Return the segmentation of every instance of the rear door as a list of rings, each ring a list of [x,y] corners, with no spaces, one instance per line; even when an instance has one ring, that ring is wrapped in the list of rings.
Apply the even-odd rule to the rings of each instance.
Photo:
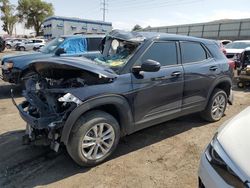
[[[180,42],[181,52],[181,57],[184,70],[184,80],[185,80],[183,96],[183,109],[191,109],[192,107],[196,108],[198,107],[203,108],[206,102],[211,85],[221,71],[220,66],[216,62],[206,47],[202,44],[198,42],[192,42],[186,41],[184,42]]]
[[[183,70],[182,66],[178,62],[178,55],[177,42],[173,41],[165,41],[163,42],[154,42],[144,53],[136,62],[135,65],[141,65],[145,61],[149,59],[157,61],[161,64],[161,69],[157,72],[143,72],[140,76],[132,74],[132,83],[134,94],[133,100],[134,110],[134,115],[135,121],[139,124],[137,128],[139,129],[140,125],[142,126],[145,122],[149,122],[151,125],[155,123],[155,119],[163,119],[169,115],[179,112],[181,108],[182,100],[183,87],[184,83],[183,78]]]

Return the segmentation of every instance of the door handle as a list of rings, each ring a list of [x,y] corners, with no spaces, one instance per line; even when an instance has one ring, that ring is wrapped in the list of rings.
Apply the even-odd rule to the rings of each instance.
[[[212,66],[208,69],[211,71],[215,71],[219,68],[216,66]]]
[[[174,77],[178,77],[182,74],[181,73],[180,71],[176,71],[172,73],[171,76]]]

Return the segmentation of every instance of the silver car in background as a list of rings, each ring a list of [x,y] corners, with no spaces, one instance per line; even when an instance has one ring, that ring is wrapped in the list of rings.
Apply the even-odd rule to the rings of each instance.
[[[232,119],[224,124],[218,131],[211,142],[207,147],[205,151],[202,155],[198,175],[199,173],[199,188],[231,188],[229,187],[238,188],[250,188],[250,106],[243,111]]]

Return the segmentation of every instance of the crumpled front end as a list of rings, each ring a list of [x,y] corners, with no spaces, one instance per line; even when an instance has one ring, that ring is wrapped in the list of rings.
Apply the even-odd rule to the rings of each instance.
[[[53,150],[58,151],[60,144],[60,139],[64,124],[72,111],[83,102],[70,92],[77,88],[85,90],[85,87],[90,85],[106,83],[112,81],[107,78],[103,78],[96,74],[88,71],[76,68],[64,68],[66,69],[57,68],[54,64],[53,68],[44,69],[36,74],[30,77],[26,83],[26,90],[23,91],[23,95],[26,100],[17,106],[13,96],[13,102],[19,111],[22,118],[27,124],[26,133],[23,138],[23,143],[26,144],[34,143],[36,145],[50,145]]]

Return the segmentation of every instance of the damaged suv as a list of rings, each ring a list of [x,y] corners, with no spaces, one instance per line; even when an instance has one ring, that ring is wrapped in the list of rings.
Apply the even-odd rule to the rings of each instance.
[[[220,50],[215,41],[176,35],[140,32],[126,32],[114,30],[105,37],[102,49],[102,56],[93,60],[68,57],[44,59],[32,63],[29,68],[36,73],[27,81],[28,87],[23,93],[26,100],[17,106],[13,97],[13,102],[17,107],[21,116],[27,123],[26,135],[22,138],[25,144],[31,143],[48,145],[57,152],[61,144],[65,144],[68,152],[75,162],[82,166],[92,166],[100,163],[107,159],[115,149],[121,137],[150,126],[191,113],[200,112],[205,119],[211,122],[220,120],[224,114],[228,102],[232,104],[231,79],[232,73],[227,60]]]

